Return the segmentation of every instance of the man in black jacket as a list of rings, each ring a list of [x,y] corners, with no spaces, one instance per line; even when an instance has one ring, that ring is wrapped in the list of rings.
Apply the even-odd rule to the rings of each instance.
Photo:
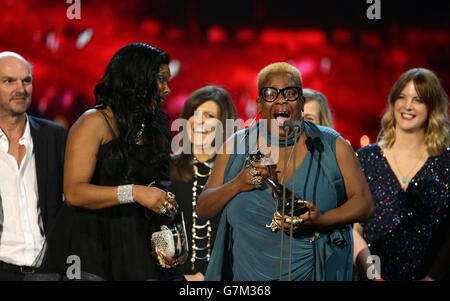
[[[50,121],[30,116],[25,113],[31,104],[32,84],[32,65],[18,54],[11,52],[0,52],[0,59],[0,280],[23,280],[26,275],[34,272],[34,265],[44,244],[46,236],[50,233],[58,212],[63,202],[63,169],[66,138],[66,131],[62,126]]]

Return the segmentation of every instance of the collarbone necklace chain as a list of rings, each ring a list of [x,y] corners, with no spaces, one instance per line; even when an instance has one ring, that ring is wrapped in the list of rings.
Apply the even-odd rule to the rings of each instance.
[[[404,174],[400,168],[400,166],[397,161],[395,152],[393,148],[392,149],[392,153],[395,164],[398,171],[402,180],[401,186],[404,188],[407,186],[407,180],[409,175],[415,170],[422,160],[426,152],[424,149],[419,159],[417,159],[417,161],[415,165],[407,172],[409,173]]]

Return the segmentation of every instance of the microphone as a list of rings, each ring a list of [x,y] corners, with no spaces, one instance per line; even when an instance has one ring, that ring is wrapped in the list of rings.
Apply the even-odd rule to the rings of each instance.
[[[304,120],[303,118],[300,120],[296,121],[293,123],[293,127],[294,133],[297,133],[300,137],[304,130]]]
[[[286,134],[286,136],[288,132],[292,131],[294,127],[294,123],[290,120],[285,120],[283,124],[283,130],[284,130]]]
[[[303,120],[301,120],[300,123],[296,121],[293,125],[294,136],[293,155],[293,164],[292,187],[292,192],[290,205],[291,207],[290,217],[291,221],[290,226],[290,241],[289,260],[288,277],[288,281],[292,280],[291,279],[291,267],[292,261],[293,227],[293,217],[295,197],[295,185],[296,163],[296,155],[297,137],[301,135],[303,131]]]
[[[285,139],[284,158],[283,184],[282,209],[281,216],[282,214],[281,223],[282,223],[281,228],[280,251],[280,282],[282,279],[282,267],[283,256],[284,234],[284,217],[285,213],[286,195],[286,186],[287,166],[287,162],[288,158],[287,153],[288,141],[287,137],[289,136],[289,132],[293,131],[294,127],[294,123],[290,120],[285,120],[283,124],[283,129],[285,133],[286,137]]]

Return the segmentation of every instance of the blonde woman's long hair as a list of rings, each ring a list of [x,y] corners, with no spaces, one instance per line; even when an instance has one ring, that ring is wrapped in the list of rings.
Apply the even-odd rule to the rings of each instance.
[[[381,129],[378,140],[381,147],[386,148],[391,148],[396,141],[395,130],[396,122],[394,114],[394,105],[399,96],[408,82],[413,81],[417,94],[426,105],[428,113],[428,117],[425,126],[425,143],[429,156],[435,156],[440,155],[449,144],[450,140],[448,111],[449,107],[449,99],[438,78],[432,71],[424,68],[413,68],[402,74],[391,89],[388,99],[388,107],[381,121]]]

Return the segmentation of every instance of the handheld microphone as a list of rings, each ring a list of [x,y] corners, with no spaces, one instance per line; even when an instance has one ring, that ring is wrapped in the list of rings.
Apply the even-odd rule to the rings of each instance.
[[[304,120],[302,117],[300,120],[296,121],[293,123],[293,127],[294,133],[297,133],[297,137],[301,135],[303,133],[304,129]]]
[[[290,120],[285,120],[283,124],[283,129],[285,132],[287,137],[287,133],[292,131],[294,127],[294,123]]]

